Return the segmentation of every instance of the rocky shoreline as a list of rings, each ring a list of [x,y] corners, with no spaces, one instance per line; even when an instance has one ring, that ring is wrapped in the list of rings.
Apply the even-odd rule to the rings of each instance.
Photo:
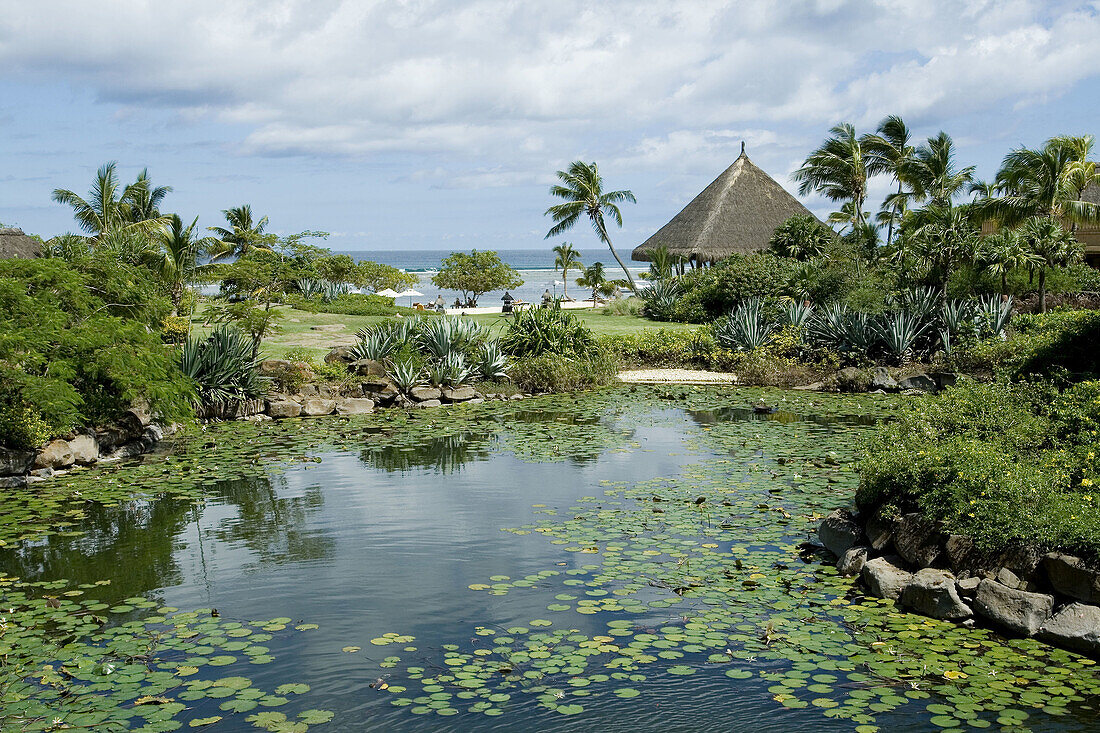
[[[912,612],[969,626],[982,623],[1010,636],[1035,637],[1050,644],[1100,658],[1100,569],[1073,555],[1024,546],[993,553],[980,550],[969,536],[947,534],[940,526],[914,513],[894,517],[879,509],[862,515],[839,509],[828,516],[818,529],[819,540],[837,559],[837,569],[846,576],[858,577],[870,595],[895,600],[900,607]]]

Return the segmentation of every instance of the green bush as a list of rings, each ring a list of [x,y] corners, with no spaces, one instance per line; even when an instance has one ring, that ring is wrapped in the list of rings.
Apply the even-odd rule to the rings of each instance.
[[[265,392],[264,380],[257,375],[257,360],[253,352],[252,339],[233,328],[224,326],[215,329],[207,338],[190,338],[183,347],[180,357],[181,371],[196,383],[195,404],[206,407],[231,405],[236,402],[255,399],[263,396]]]
[[[1094,494],[1100,481],[1097,447],[1100,430],[1100,382],[1092,381],[1076,385],[1060,394],[1048,384],[965,384],[914,404],[880,429],[859,466],[860,482],[856,502],[862,511],[889,504],[902,513],[916,511],[930,519],[942,522],[948,532],[973,536],[983,549],[998,550],[1020,542],[1100,558],[1100,494]]]
[[[508,327],[498,340],[504,353],[516,358],[554,354],[569,356],[585,354],[594,344],[593,335],[574,314],[556,307],[528,309],[515,313]]]
[[[602,315],[627,316],[641,316],[645,303],[641,298],[635,297],[626,297],[612,300],[605,306],[598,311]]]
[[[393,316],[398,314],[415,315],[424,313],[411,308],[395,306],[391,299],[371,294],[346,293],[340,295],[328,302],[324,302],[321,297],[308,298],[299,294],[288,295],[285,299],[286,304],[296,309],[314,313],[324,313],[359,316]]]
[[[587,389],[614,383],[618,369],[618,363],[614,355],[602,349],[594,348],[584,356],[569,357],[565,355],[549,353],[517,359],[510,366],[510,375],[514,383],[524,391],[533,393],[550,392],[566,392]]]
[[[711,321],[727,314],[740,302],[753,297],[778,297],[788,294],[800,265],[794,259],[778,257],[770,253],[758,253],[749,255],[735,255],[725,259],[710,267],[693,270],[680,279],[680,294],[673,312],[673,320],[699,323]]]
[[[982,342],[953,358],[955,364],[966,370],[986,370],[1016,379],[1038,376],[1044,377],[1061,376],[1072,381],[1100,374],[1100,351],[1096,348],[1100,340],[1100,311],[1065,311],[1040,314],[1021,314],[1014,317],[1011,332],[1006,340],[990,340]]]
[[[166,343],[173,344],[181,344],[187,340],[190,330],[190,319],[180,316],[167,316],[162,323],[161,339]]]
[[[692,368],[712,362],[717,346],[709,329],[700,329],[693,331],[682,331],[667,329],[646,329],[636,334],[605,336],[599,339],[600,347],[612,354],[622,366],[682,367]]]
[[[5,445],[12,448],[26,450],[34,449],[42,445],[59,433],[33,410],[26,407],[16,406],[9,403],[0,403],[0,445]]]
[[[179,372],[173,352],[162,344],[158,331],[170,308],[146,270],[101,257],[87,256],[68,262],[62,259],[0,260],[0,385],[0,412],[20,418],[29,410],[56,434],[75,427],[109,423],[138,400],[146,401],[155,415],[166,421],[185,420],[191,413],[189,398],[191,383]],[[20,429],[14,434],[0,434],[0,444],[27,441],[26,433]],[[18,425],[18,419],[7,418],[6,425]]]

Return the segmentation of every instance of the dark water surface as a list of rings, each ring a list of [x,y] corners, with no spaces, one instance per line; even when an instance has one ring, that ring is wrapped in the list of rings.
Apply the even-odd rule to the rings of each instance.
[[[559,580],[496,596],[468,588],[497,575],[515,579],[550,569],[562,572],[600,561],[600,556],[569,551],[536,532],[525,534],[501,531],[538,521],[544,509],[565,509],[582,497],[601,497],[604,480],[632,484],[672,476],[723,452],[689,443],[710,427],[728,421],[795,421],[817,434],[823,450],[840,425],[833,420],[783,413],[762,418],[748,410],[694,411],[668,409],[617,419],[612,425],[630,439],[624,447],[556,461],[527,462],[474,433],[427,440],[415,447],[372,450],[369,442],[317,454],[317,459],[268,478],[228,481],[212,485],[201,507],[182,501],[137,502],[90,510],[81,537],[53,537],[0,556],[0,570],[32,580],[66,579],[76,584],[111,578],[101,594],[110,601],[148,594],[163,604],[184,609],[214,607],[223,618],[255,619],[283,616],[320,625],[318,629],[277,637],[268,643],[277,661],[264,665],[233,665],[219,671],[250,676],[259,685],[305,681],[312,689],[297,706],[335,711],[335,721],[310,730],[368,731],[487,730],[606,731],[760,731],[853,730],[853,722],[825,717],[817,706],[790,711],[775,703],[766,678],[730,679],[719,664],[685,677],[666,673],[671,661],[648,665],[640,696],[624,700],[609,694],[586,698],[583,714],[563,716],[516,694],[498,718],[463,710],[453,716],[421,715],[390,704],[394,696],[369,687],[380,675],[391,673],[395,684],[401,670],[378,667],[386,656],[399,653],[403,664],[439,668],[440,648],[447,643],[477,648],[476,627],[509,628],[543,617],[593,636],[604,632],[608,619],[625,618],[650,626],[681,622],[678,610],[656,608],[642,616],[614,612],[585,615],[571,611],[549,615],[546,607],[561,590]],[[876,720],[884,729],[923,730],[931,728],[922,702]],[[412,635],[415,653],[373,646],[369,640],[390,632]],[[243,715],[228,716],[211,730],[255,730]],[[753,544],[753,534],[732,527],[725,538],[732,544]],[[777,661],[749,661],[739,666],[754,672],[779,667]],[[1090,723],[1068,718],[1058,729],[1087,730]],[[216,715],[217,700],[194,703]],[[805,538],[804,530],[792,528],[792,543]],[[647,597],[669,596],[668,590],[654,588]],[[351,644],[362,648],[354,654],[340,651]]]

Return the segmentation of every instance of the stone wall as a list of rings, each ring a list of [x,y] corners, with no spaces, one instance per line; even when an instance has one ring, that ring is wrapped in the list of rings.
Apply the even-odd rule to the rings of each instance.
[[[1048,643],[1097,657],[1100,653],[1100,568],[1067,554],[1023,546],[995,553],[981,551],[969,537],[948,534],[938,525],[914,513],[892,518],[877,511],[862,517],[844,509],[831,513],[819,527],[819,541],[838,558],[837,567],[844,575],[857,576],[871,595],[895,600],[902,607],[919,614],[971,625],[981,622],[1011,636],[1037,637]]]

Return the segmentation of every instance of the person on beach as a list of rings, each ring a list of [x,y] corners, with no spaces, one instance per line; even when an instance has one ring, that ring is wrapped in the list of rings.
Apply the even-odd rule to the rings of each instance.
[[[552,301],[552,297],[548,288],[544,292],[542,296],[542,303],[543,307],[548,307]]]
[[[441,294],[437,294],[437,298],[435,301],[435,310],[440,313],[443,313],[445,309],[445,302],[443,299]]]

